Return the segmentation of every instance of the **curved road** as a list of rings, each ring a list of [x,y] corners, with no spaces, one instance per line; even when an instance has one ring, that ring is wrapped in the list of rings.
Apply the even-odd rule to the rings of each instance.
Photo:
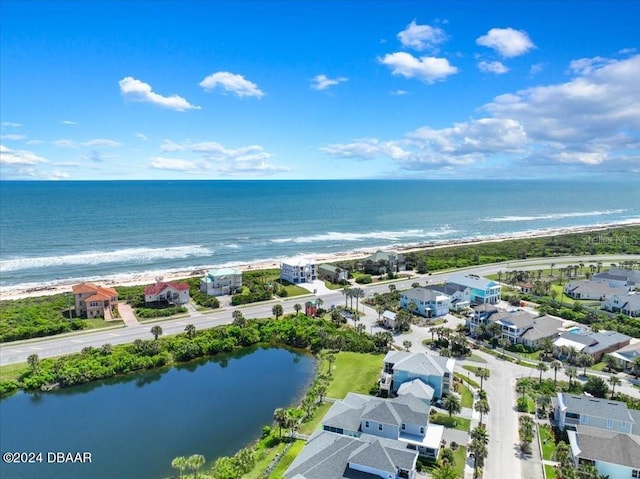
[[[154,324],[160,324],[165,335],[181,333],[187,324],[194,324],[198,330],[232,322],[232,309],[203,313],[192,313],[187,317],[133,326],[87,332],[71,333],[52,337],[0,344],[0,365],[26,362],[28,355],[37,354],[42,358],[62,355],[78,352],[88,346],[99,347],[106,343],[119,344],[132,342],[136,339],[150,339],[150,327]],[[441,283],[447,280],[451,274],[463,272],[481,275],[495,274],[499,271],[549,268],[550,263],[554,263],[556,268],[564,264],[574,264],[601,261],[605,264],[622,260],[640,260],[640,255],[603,255],[599,256],[584,256],[540,258],[505,262],[460,269],[431,275],[416,275],[409,279],[399,280],[374,285],[362,286],[368,294],[387,292],[391,283],[399,289],[407,289],[415,282]],[[246,306],[240,308],[246,318],[272,317],[271,308],[277,301],[282,304],[286,312],[293,311],[293,305],[304,301],[304,297],[294,297]],[[335,292],[319,295],[323,299],[325,307],[335,304],[339,305],[344,299],[341,290]]]

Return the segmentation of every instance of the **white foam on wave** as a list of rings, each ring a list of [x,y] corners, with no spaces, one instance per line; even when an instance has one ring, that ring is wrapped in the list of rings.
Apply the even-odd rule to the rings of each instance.
[[[379,240],[398,241],[402,239],[411,238],[419,239],[422,238],[431,238],[444,236],[456,233],[456,230],[448,228],[444,228],[436,230],[430,231],[422,229],[413,229],[401,231],[380,231],[355,233],[333,232],[328,232],[315,235],[281,238],[271,240],[272,243],[302,243],[325,242],[355,242],[374,239]]]
[[[165,259],[180,259],[192,257],[200,257],[212,255],[213,251],[201,245],[184,246],[161,248],[129,248],[112,251],[91,251],[68,255],[59,256],[25,257],[0,260],[0,271],[7,272],[28,269],[75,265],[95,265],[113,263],[131,263],[140,264]]]
[[[617,209],[615,210],[592,211],[588,212],[573,212],[522,216],[506,216],[482,219],[483,221],[494,222],[513,222],[524,221],[547,220],[551,220],[568,218],[581,217],[602,216],[622,213],[628,210],[624,209]]]

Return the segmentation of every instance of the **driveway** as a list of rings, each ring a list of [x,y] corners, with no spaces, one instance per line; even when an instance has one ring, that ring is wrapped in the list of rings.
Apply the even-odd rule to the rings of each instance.
[[[140,324],[137,320],[131,306],[125,303],[118,302],[118,310],[120,317],[124,322],[126,326],[137,326]]]

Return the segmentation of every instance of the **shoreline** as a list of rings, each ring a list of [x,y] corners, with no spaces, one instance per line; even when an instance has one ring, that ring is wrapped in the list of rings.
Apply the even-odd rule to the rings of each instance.
[[[555,228],[527,231],[518,233],[504,234],[487,237],[454,239],[433,241],[417,244],[391,246],[384,249],[405,253],[431,249],[473,245],[531,238],[537,238],[557,236],[568,234],[593,233],[620,228],[640,225],[640,221],[632,220],[627,222],[613,224]],[[164,282],[203,276],[205,272],[216,267],[200,267],[187,269],[144,272],[128,276],[124,273],[110,277],[85,279],[88,282],[94,282],[106,287],[121,286],[133,286],[151,284],[155,282],[157,277],[161,276]],[[20,285],[0,287],[0,300],[14,300],[39,296],[44,296],[71,292],[71,287],[81,280],[62,280],[48,284]],[[353,251],[319,254],[297,254],[295,258],[305,259],[320,263],[331,263],[361,259],[371,255],[381,248],[374,247]],[[231,267],[242,272],[278,268],[281,261],[276,259],[252,262],[218,267]]]

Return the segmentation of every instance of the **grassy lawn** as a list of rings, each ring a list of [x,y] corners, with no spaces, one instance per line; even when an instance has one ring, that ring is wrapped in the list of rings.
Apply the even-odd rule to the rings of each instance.
[[[463,446],[459,446],[454,452],[454,459],[453,468],[455,473],[455,477],[462,478],[463,476],[466,458],[467,449]],[[421,459],[426,466],[423,470],[425,470],[431,475],[440,466],[436,461],[428,459]]]
[[[290,465],[300,452],[306,443],[306,441],[300,440],[296,440],[283,457],[270,475],[268,479],[281,479],[284,473]]]
[[[470,420],[466,418],[455,416],[450,416],[447,414],[437,413],[430,416],[430,422],[442,425],[446,428],[453,428],[464,431],[470,431]]]
[[[462,366],[465,370],[469,371],[475,375],[478,369],[486,369],[488,368],[477,367],[479,366],[468,365],[464,365]],[[489,371],[489,378],[490,376],[490,369]]]
[[[86,325],[86,329],[90,330],[91,329],[97,329],[113,327],[121,327],[124,325],[124,321],[120,320],[116,320],[106,321],[101,318],[93,318],[89,319],[83,319],[83,321]]]
[[[458,392],[461,396],[461,406],[467,408],[473,408],[473,395],[469,388],[462,384],[460,384],[459,387]]]
[[[556,476],[556,472],[553,466],[546,464],[544,466],[546,478],[549,479],[556,479],[557,475]]]
[[[333,283],[329,281],[324,281],[325,286],[329,289],[332,290],[336,290],[344,288],[344,286],[339,284]]]
[[[550,428],[541,426],[538,429],[542,448],[543,460],[551,460],[554,452],[556,448],[555,442],[555,438]]]
[[[474,380],[467,376],[457,372],[456,371],[453,375],[462,381],[470,385],[471,386],[479,389],[480,388],[480,384]]]
[[[540,359],[540,355],[542,351],[533,351],[535,352],[527,353],[517,353],[524,358],[535,361],[539,361]]]
[[[284,288],[287,291],[288,297],[292,297],[312,294],[306,289],[296,285],[291,284],[289,285],[285,285]]]
[[[284,441],[271,448],[261,448],[256,452],[257,458],[254,468],[248,473],[242,476],[242,479],[260,479],[265,471],[277,455],[281,454],[287,444]]]
[[[298,430],[298,432],[302,434],[311,435],[319,425],[321,420],[332,405],[333,403],[326,402],[320,405],[319,405],[314,414],[309,420],[301,424]]]
[[[17,380],[21,375],[29,370],[27,363],[17,363],[13,364],[5,365],[0,367],[0,380],[8,380],[13,379]]]
[[[600,362],[595,364],[589,367],[589,369],[595,370],[598,371],[604,371],[607,365],[605,365],[607,364],[603,361]]]
[[[483,358],[474,354],[472,354],[466,359],[473,362],[483,363],[487,363],[487,361]]]
[[[577,302],[579,303],[582,301],[572,299],[562,292],[563,290],[563,285],[559,285],[555,283],[551,285],[551,290],[556,293],[556,300],[566,305],[572,305]]]
[[[328,397],[341,399],[345,397],[348,392],[367,394],[374,385],[378,379],[383,366],[383,355],[364,354],[349,352],[341,352],[335,355],[335,361],[333,365],[332,378],[327,393]]]

